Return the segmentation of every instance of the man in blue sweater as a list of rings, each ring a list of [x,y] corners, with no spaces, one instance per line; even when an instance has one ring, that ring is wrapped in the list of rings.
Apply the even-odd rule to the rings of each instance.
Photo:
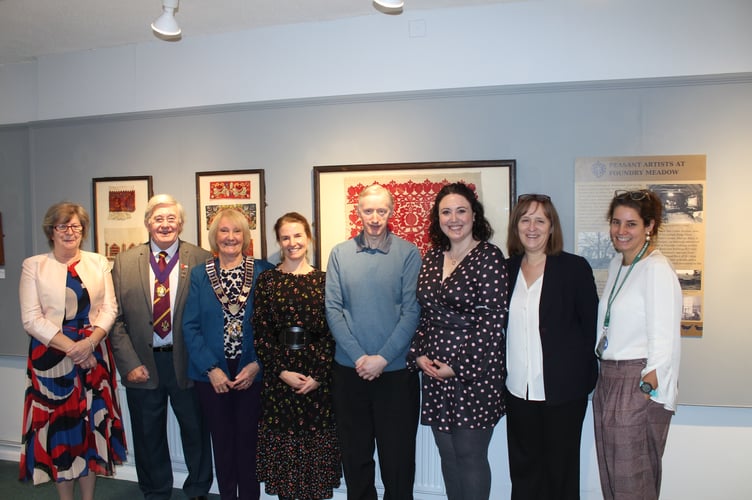
[[[375,183],[359,194],[358,210],[364,230],[357,236],[334,247],[329,258],[326,283],[326,312],[328,323],[336,342],[335,363],[333,371],[333,398],[337,421],[348,500],[375,500],[377,496],[375,486],[374,444],[378,449],[381,475],[385,490],[384,498],[391,500],[411,500],[415,471],[415,445],[419,411],[419,384],[417,374],[406,370],[406,356],[419,319],[419,306],[416,299],[416,289],[421,260],[417,247],[391,233],[387,223],[393,213],[394,203],[390,191]]]

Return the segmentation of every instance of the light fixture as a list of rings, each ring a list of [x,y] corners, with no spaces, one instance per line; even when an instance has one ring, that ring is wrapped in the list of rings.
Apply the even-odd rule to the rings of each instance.
[[[174,11],[178,8],[179,0],[162,0],[163,8],[163,13],[150,25],[155,34],[170,38],[177,37],[181,34],[181,30],[174,17]]]
[[[404,0],[373,0],[373,3],[377,9],[382,12],[390,14],[396,14],[401,13],[404,5]]]

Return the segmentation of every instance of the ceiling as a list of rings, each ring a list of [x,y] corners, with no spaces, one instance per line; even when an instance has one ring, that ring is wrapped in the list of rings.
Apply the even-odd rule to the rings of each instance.
[[[32,60],[38,56],[148,42],[157,40],[150,29],[150,24],[161,12],[161,0],[0,0],[0,64]],[[371,15],[385,15],[374,8],[371,0],[182,0],[175,16],[183,31],[182,38],[245,30],[264,26],[312,22]],[[513,0],[406,0],[402,15],[417,15],[421,10],[508,2]]]

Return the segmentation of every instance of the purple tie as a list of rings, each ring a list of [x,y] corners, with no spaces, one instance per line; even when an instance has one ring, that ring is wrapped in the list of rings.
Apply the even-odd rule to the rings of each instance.
[[[153,317],[154,331],[163,339],[171,330],[170,299],[170,295],[169,274],[164,278],[164,282],[160,282],[158,278],[155,277],[153,311]],[[158,267],[160,272],[164,272],[167,266],[165,258],[168,254],[163,251],[159,253]]]

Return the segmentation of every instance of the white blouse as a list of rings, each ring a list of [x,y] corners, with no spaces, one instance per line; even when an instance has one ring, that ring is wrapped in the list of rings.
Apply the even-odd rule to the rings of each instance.
[[[682,295],[677,276],[669,260],[659,250],[655,250],[637,263],[612,302],[610,317],[610,322],[607,334],[608,344],[602,356],[603,360],[618,360],[647,359],[647,365],[642,371],[642,376],[656,369],[658,381],[657,395],[651,399],[663,404],[666,409],[675,411],[680,360]],[[603,327],[608,301],[619,268],[622,264],[622,255],[618,253],[610,263],[608,278],[599,305],[598,323],[599,327],[599,341],[603,334]],[[629,266],[622,266],[617,289],[624,279]]]
[[[539,329],[539,309],[543,280],[543,274],[529,287],[520,268],[510,303],[507,337],[507,374],[506,385],[509,392],[518,398],[535,401],[545,401],[545,394],[543,372],[542,346]]]

